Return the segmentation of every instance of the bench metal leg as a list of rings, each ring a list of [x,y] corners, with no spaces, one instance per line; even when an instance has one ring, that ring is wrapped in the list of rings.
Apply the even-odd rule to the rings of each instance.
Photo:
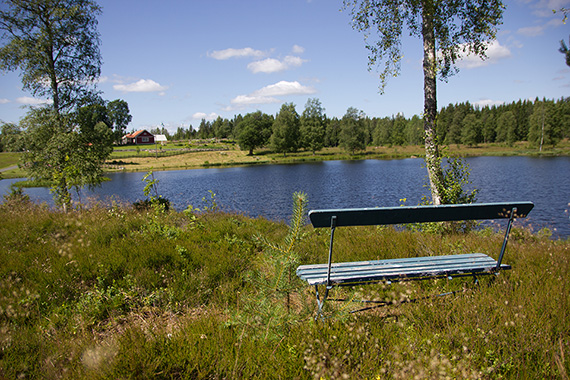
[[[320,298],[319,292],[318,285],[315,285],[316,299],[318,307],[317,315],[316,315],[315,319],[318,319],[320,315],[322,320],[322,315],[324,304],[328,296],[328,294],[329,290],[333,287],[327,286],[325,287],[325,291],[322,300]]]

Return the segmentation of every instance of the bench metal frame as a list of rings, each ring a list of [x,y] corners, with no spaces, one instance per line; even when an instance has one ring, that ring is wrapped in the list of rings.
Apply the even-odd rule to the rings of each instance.
[[[329,291],[335,286],[350,286],[369,283],[418,280],[447,277],[451,278],[469,276],[486,275],[495,274],[502,270],[509,270],[510,266],[502,263],[514,219],[520,217],[526,217],[534,206],[532,202],[518,202],[514,203],[489,203],[385,208],[369,208],[322,210],[313,210],[308,213],[314,228],[330,227],[331,231],[327,264],[303,265],[298,267],[297,275],[315,287],[318,310],[317,316],[321,315],[324,304],[328,297]],[[340,263],[333,263],[333,254],[334,234],[337,227],[348,226],[383,225],[470,220],[485,220],[488,219],[508,219],[504,237],[497,261],[482,253],[473,253],[457,255],[436,256]],[[326,285],[322,299],[319,293],[319,285]]]

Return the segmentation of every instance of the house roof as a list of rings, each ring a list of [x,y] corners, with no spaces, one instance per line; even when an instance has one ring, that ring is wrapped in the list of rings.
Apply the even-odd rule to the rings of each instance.
[[[150,134],[149,132],[143,129],[144,130],[139,130],[130,134],[125,135],[125,138],[135,138],[139,135],[144,132],[146,132]]]

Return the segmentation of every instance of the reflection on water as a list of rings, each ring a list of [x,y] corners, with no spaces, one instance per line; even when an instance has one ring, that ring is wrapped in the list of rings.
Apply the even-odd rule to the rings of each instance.
[[[256,166],[246,167],[155,172],[155,177],[160,180],[159,191],[163,196],[171,200],[176,209],[181,210],[190,205],[201,206],[203,197],[209,198],[209,189],[216,193],[216,200],[223,210],[232,211],[279,220],[288,219],[292,206],[292,194],[296,191],[304,191],[308,196],[310,209],[331,208],[398,206],[405,197],[408,205],[418,204],[423,196],[428,194],[426,171],[420,158],[397,160],[333,161],[304,164]],[[544,158],[516,157],[474,157],[466,160],[470,166],[472,186],[479,189],[477,202],[522,201],[532,200],[536,205],[527,220],[536,228],[547,226],[554,228],[556,236],[570,237],[570,223],[568,211],[570,200],[570,157]],[[108,175],[112,179],[93,192],[84,190],[81,197],[112,198],[131,203],[143,197],[143,173],[116,173]],[[50,203],[52,198],[47,189],[26,189],[26,193],[37,201]],[[0,185],[0,194],[8,193],[11,180],[1,180]]]

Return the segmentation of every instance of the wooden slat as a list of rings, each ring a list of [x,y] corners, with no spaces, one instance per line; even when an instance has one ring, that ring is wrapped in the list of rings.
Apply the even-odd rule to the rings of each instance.
[[[331,283],[336,284],[358,283],[362,282],[388,280],[393,281],[399,279],[422,277],[441,276],[486,272],[490,272],[496,268],[497,263],[493,258],[481,253],[472,254],[437,256],[368,261],[341,263],[333,264],[331,271]],[[297,270],[297,275],[311,285],[326,284],[328,264],[301,265]],[[501,265],[501,269],[510,269],[509,265]]]
[[[463,204],[453,205],[440,205],[401,207],[375,208],[361,208],[326,210],[313,210],[308,213],[313,227],[331,227],[331,218],[336,215],[336,226],[380,225],[414,223],[449,221],[494,219],[509,218],[511,210],[516,207],[516,217],[526,217],[534,206],[532,202],[504,202],[500,203]]]

